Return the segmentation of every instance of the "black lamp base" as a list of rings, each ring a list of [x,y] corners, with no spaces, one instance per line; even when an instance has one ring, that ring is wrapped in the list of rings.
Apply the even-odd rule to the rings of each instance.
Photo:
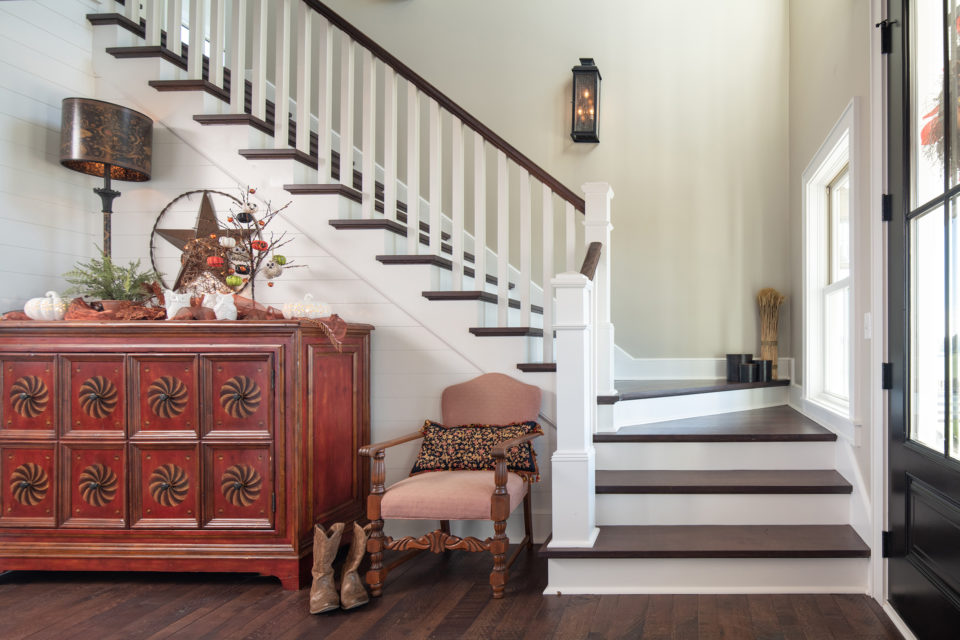
[[[103,222],[103,242],[102,249],[104,254],[108,257],[112,255],[111,247],[112,229],[111,223],[112,205],[115,198],[119,197],[121,193],[111,188],[110,165],[105,165],[104,174],[104,186],[101,188],[94,188],[94,192],[100,196],[102,204]]]

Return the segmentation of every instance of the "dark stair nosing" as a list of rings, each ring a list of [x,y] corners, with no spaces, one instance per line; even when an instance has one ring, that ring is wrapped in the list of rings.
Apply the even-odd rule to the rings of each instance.
[[[148,81],[148,85],[160,91],[170,92],[175,91],[203,91],[218,98],[224,102],[229,103],[230,99],[229,93],[223,89],[205,79],[184,79],[182,80],[154,80]]]
[[[472,290],[470,291],[424,291],[423,296],[430,300],[437,301],[472,300],[476,300],[487,303],[498,304],[498,297],[496,294]],[[521,305],[520,300],[508,299],[508,306],[511,308],[519,309]],[[541,306],[531,304],[531,313],[543,314],[543,310]]]
[[[224,125],[247,124],[255,128],[264,133],[273,135],[273,126],[265,120],[260,119],[248,113],[241,114],[200,114],[193,116],[194,120],[203,125]]]
[[[615,442],[829,442],[836,441],[837,435],[789,407],[782,405],[773,407],[622,427],[616,433],[596,433],[593,438],[594,443]]]
[[[285,190],[293,194],[321,194],[340,195],[358,203],[362,202],[362,194],[358,191],[340,183],[323,184],[285,185]],[[337,228],[383,228],[383,225],[373,225],[369,223],[390,222],[381,220],[369,219],[355,219],[357,220],[339,221],[338,222],[352,223],[341,226],[333,225]]]
[[[525,372],[556,372],[556,362],[551,362],[549,363],[519,363],[516,365],[518,370]]]
[[[539,555],[549,558],[617,558],[621,559],[636,558],[870,558],[870,549],[849,525],[689,525],[635,526],[601,526],[593,548],[548,548],[550,539],[542,545]]]
[[[670,388],[658,388],[642,389],[643,381],[615,381],[616,386],[634,386],[628,384],[632,382],[640,389],[619,391],[618,395],[598,395],[598,404],[614,404],[620,401],[703,394],[707,393],[726,392],[760,388],[789,386],[790,379],[779,379],[765,382],[755,382],[749,383],[718,381],[691,381],[690,386],[680,385]]]
[[[671,470],[601,470],[596,472],[596,482],[595,493],[600,494],[852,494],[852,485],[835,470],[693,470],[689,471]]]
[[[119,59],[148,58],[159,57],[173,64],[186,72],[187,68],[186,44],[181,45],[182,54],[178,56],[162,44],[160,45],[149,45],[126,47],[108,47],[106,50],[107,53]]]
[[[406,265],[413,264],[437,266],[446,270],[452,271],[452,261],[447,258],[430,254],[404,255],[391,255],[379,255],[375,258],[383,264],[398,265]],[[498,278],[491,274],[486,274],[486,282],[494,286],[498,284]],[[464,265],[464,274],[468,277],[475,278],[475,269]],[[509,288],[512,289],[516,286],[514,283],[509,283]]]
[[[543,329],[536,327],[470,327],[469,332],[478,337],[543,337]]]
[[[338,229],[377,229],[386,230],[405,238],[407,234],[407,227],[395,221],[384,218],[354,219],[346,219],[330,220],[329,224]],[[452,254],[452,246],[446,242],[441,242],[441,253]],[[421,232],[419,240],[420,245],[429,246],[429,238],[425,233]],[[309,193],[308,189],[315,185],[285,185],[285,189],[293,193],[290,188],[300,186],[306,188],[301,192]],[[475,262],[473,254],[464,250],[463,256],[466,262]],[[371,224],[358,225],[353,223],[360,220]],[[426,226],[429,230],[429,225],[421,221],[421,230]],[[445,233],[441,235],[450,235]]]

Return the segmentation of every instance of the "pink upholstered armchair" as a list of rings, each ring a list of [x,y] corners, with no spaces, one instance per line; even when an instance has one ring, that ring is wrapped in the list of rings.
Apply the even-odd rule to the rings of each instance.
[[[529,481],[507,468],[507,451],[532,440],[540,433],[529,433],[500,443],[489,449],[496,464],[493,471],[458,470],[429,472],[411,476],[385,488],[385,450],[390,447],[423,438],[421,431],[361,448],[360,454],[372,458],[371,490],[367,503],[367,516],[372,524],[367,549],[371,557],[371,567],[365,576],[374,596],[381,595],[384,581],[389,571],[423,550],[439,553],[451,550],[488,551],[493,555],[493,568],[490,578],[494,598],[502,598],[510,567],[522,549],[532,547],[532,531]],[[442,423],[450,427],[461,425],[503,425],[537,420],[541,401],[541,389],[522,383],[506,375],[490,373],[445,389],[441,395]],[[440,528],[419,537],[409,536],[395,540],[383,533],[384,519],[440,520]],[[450,520],[493,520],[494,537],[482,540],[472,537],[460,538],[450,534]],[[522,501],[524,508],[525,537],[510,558],[506,558],[509,542],[505,532],[507,518]],[[385,567],[383,560],[384,550],[408,551]]]

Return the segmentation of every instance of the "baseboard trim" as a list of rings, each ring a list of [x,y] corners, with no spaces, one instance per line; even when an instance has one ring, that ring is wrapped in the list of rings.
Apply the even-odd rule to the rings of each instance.
[[[635,358],[620,347],[615,345],[614,363],[615,379],[620,380],[655,380],[659,379],[680,380],[688,379],[695,380],[726,378],[726,358]],[[778,358],[778,378],[793,379],[794,359],[790,357]]]
[[[917,638],[888,601],[880,602],[883,611],[898,630],[904,636],[904,640],[917,640]]]

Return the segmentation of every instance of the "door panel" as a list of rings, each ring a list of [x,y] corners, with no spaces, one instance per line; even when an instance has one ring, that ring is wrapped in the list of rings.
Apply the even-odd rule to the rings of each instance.
[[[237,435],[243,437],[255,435],[269,437],[273,430],[272,386],[275,374],[273,368],[277,358],[270,352],[258,357],[244,356],[211,356],[203,358],[204,379],[203,384],[207,416],[204,435]]]
[[[124,356],[93,356],[71,355],[61,357],[61,366],[64,373],[63,378],[68,397],[62,431],[64,436],[86,437],[90,436],[123,438],[125,434],[126,416],[126,396],[124,362]]]
[[[196,445],[155,445],[143,443],[130,444],[131,466],[131,521],[134,528],[195,528],[199,526],[200,516],[199,490],[201,481],[199,455]]]
[[[197,360],[195,356],[136,356],[132,358],[133,377],[134,413],[132,428],[132,438],[196,438],[199,431],[199,409]]]
[[[57,418],[56,393],[56,363],[55,356],[23,357],[7,357],[0,360],[2,383],[0,391],[0,437],[39,437],[54,438]]]
[[[127,522],[126,505],[126,467],[125,444],[108,445],[99,444],[62,444],[62,483],[61,490],[63,512],[61,518],[64,527],[104,528],[124,528]]]
[[[274,520],[274,505],[282,500],[274,496],[273,456],[269,445],[237,444],[204,444],[204,528],[272,528]]]
[[[0,527],[53,527],[56,523],[56,489],[55,485],[56,471],[55,445],[5,446],[0,449],[0,478],[3,482],[0,494]]]
[[[956,459],[958,374],[956,328],[960,325],[958,292],[957,245],[952,239],[960,194],[956,136],[956,106],[959,40],[957,36],[958,0],[888,0],[888,20],[892,20],[892,51],[888,58],[888,182],[893,202],[892,219],[888,227],[888,358],[892,367],[892,387],[889,393],[889,473],[888,512],[890,536],[887,584],[889,601],[917,636],[926,639],[955,638],[960,624],[960,468]]]

